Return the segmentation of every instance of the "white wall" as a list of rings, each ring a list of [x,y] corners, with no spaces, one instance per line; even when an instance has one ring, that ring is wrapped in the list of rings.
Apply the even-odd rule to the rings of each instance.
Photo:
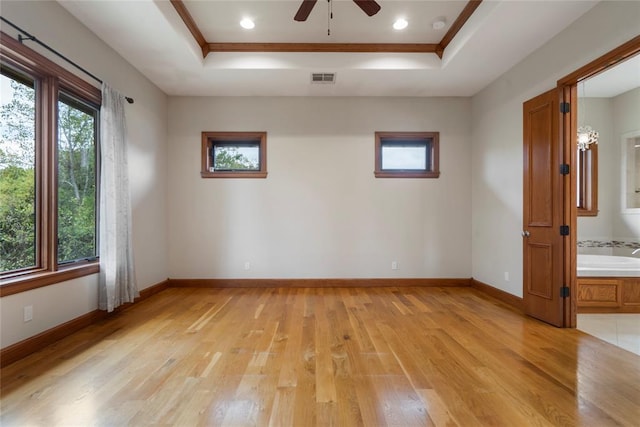
[[[32,2],[2,1],[2,16],[8,19],[102,78],[123,93],[135,99],[135,104],[127,106],[128,133],[130,146],[129,155],[133,213],[134,252],[138,285],[141,290],[162,281],[168,277],[166,225],[166,170],[167,158],[166,135],[167,97],[129,64],[54,1]],[[97,309],[97,274],[82,278],[1,298],[0,303],[1,334],[0,343],[2,348]],[[34,317],[32,322],[24,323],[22,319],[22,308],[27,305],[33,305]],[[26,42],[41,54],[46,52],[31,42]],[[11,28],[3,24],[2,31],[15,35]],[[50,54],[45,55],[64,66]]]
[[[169,202],[170,278],[278,278],[470,277],[470,101],[461,98],[239,98],[173,97],[169,100]],[[201,131],[267,131],[268,179],[200,179]],[[374,131],[440,131],[440,179],[374,179]],[[391,261],[399,262],[399,270],[391,271]],[[251,263],[251,270],[243,270],[245,260]]]
[[[598,153],[598,216],[578,216],[578,240],[593,240],[608,241],[613,240],[614,236],[613,232],[614,216],[619,214],[619,176],[618,172],[620,165],[618,142],[613,127],[613,104],[610,98],[584,98],[579,100],[578,125],[589,125],[599,132]],[[579,252],[584,253],[612,254],[611,248],[581,248]]]
[[[472,204],[473,211],[472,228],[473,277],[517,296],[522,296],[522,182],[523,166],[522,143],[522,102],[556,86],[557,80],[623,43],[638,35],[640,18],[640,2],[608,2],[601,2],[542,47],[495,81],[472,99]],[[505,281],[503,274],[507,270],[510,274],[510,281]]]

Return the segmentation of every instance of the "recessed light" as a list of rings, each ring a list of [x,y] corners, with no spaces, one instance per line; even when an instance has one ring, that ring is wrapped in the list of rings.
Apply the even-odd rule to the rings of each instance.
[[[252,29],[255,27],[255,23],[250,19],[249,18],[245,18],[240,21],[240,25],[245,29]]]
[[[400,30],[405,29],[408,25],[408,21],[402,18],[399,18],[394,22],[393,27],[396,30]]]
[[[432,23],[432,27],[434,30],[438,30],[443,29],[446,25],[446,18],[442,17],[439,18],[438,18]]]

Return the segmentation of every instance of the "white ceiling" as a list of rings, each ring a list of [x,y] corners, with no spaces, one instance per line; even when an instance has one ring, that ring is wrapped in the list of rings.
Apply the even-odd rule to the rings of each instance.
[[[592,97],[609,98],[614,97],[633,89],[640,87],[640,55],[637,55],[625,61],[607,69],[603,72],[578,84],[578,97]]]
[[[332,0],[333,18],[330,23],[331,35],[327,35],[328,25],[328,0],[319,0],[305,22],[297,22],[292,18],[303,0],[221,1],[201,1],[185,0],[184,2],[207,41],[216,42],[319,42],[386,43],[439,43],[449,27],[434,31],[431,24],[439,17],[445,17],[450,25],[466,5],[466,1],[400,1],[378,0],[382,8],[376,15],[369,17],[351,0]],[[397,17],[403,17],[413,23],[403,31],[396,31],[391,27]],[[256,27],[251,31],[242,30],[238,24],[242,17],[248,17],[254,20]]]
[[[203,60],[200,48],[170,2],[166,0],[59,0],[60,4],[169,95],[290,96],[472,96],[561,31],[595,5],[598,1],[554,0],[533,1],[517,0],[484,0],[446,50],[442,60],[432,53],[409,54],[369,53],[211,53]],[[381,12],[369,18],[351,0],[333,0],[334,17],[331,23],[331,36],[327,36],[327,1],[319,0],[306,22],[295,22],[293,18],[302,0],[259,0],[249,1],[189,0],[184,3],[208,42],[413,43],[438,43],[464,7],[467,1],[404,1],[380,0]],[[337,72],[336,84],[311,85],[311,72]],[[410,25],[404,32],[394,31],[391,27],[397,17],[406,18]],[[243,30],[238,23],[244,16],[254,18],[256,26],[252,31]],[[432,22],[445,16],[447,24],[443,30],[433,30]]]

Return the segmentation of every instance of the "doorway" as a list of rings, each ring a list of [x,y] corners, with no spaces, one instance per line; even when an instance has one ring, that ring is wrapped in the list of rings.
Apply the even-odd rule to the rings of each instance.
[[[626,43],[559,80],[556,95],[557,103],[560,107],[559,112],[554,114],[558,121],[557,133],[553,128],[549,134],[550,138],[558,138],[561,155],[557,157],[553,154],[547,155],[548,165],[547,170],[548,174],[567,174],[561,179],[549,178],[551,195],[551,200],[556,200],[555,195],[560,194],[560,225],[555,224],[556,214],[553,215],[553,221],[544,221],[550,230],[557,226],[562,249],[558,255],[559,251],[552,249],[558,240],[554,239],[535,245],[539,250],[533,251],[530,240],[531,212],[526,211],[533,204],[544,203],[544,198],[539,200],[528,191],[527,185],[532,182],[532,178],[527,150],[530,155],[545,155],[544,150],[531,150],[531,125],[525,123],[524,132],[525,163],[524,168],[523,258],[523,297],[525,308],[527,314],[560,327],[576,328],[577,322],[579,291],[577,282],[578,228],[578,202],[586,196],[578,196],[578,180],[584,179],[584,170],[579,168],[581,158],[577,148],[579,100],[578,95],[578,84],[606,71],[640,53],[640,35]],[[524,104],[525,121],[532,111],[530,107],[537,97]],[[561,257],[559,272],[555,270],[554,263],[558,256]],[[539,284],[546,280],[547,288],[541,293]],[[620,299],[621,292],[615,289],[616,298]],[[553,151],[555,146],[550,142],[547,147]],[[546,300],[543,304],[538,302],[541,296]],[[548,268],[542,275],[539,268]],[[560,297],[560,304],[555,301],[556,295]],[[599,287],[599,291],[604,291],[607,287]],[[543,119],[539,126],[546,126]]]
[[[640,53],[610,66],[598,74],[577,82],[577,132],[580,145],[576,150],[577,194],[577,266],[576,283],[577,329],[639,355],[640,353],[640,161],[640,91]]]

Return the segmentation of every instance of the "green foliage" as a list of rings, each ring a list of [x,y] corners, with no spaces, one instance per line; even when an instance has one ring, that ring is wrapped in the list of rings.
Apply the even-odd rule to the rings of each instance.
[[[254,162],[238,151],[237,147],[228,146],[230,147],[216,147],[214,168],[217,170],[257,170],[260,166],[255,162]]]
[[[0,108],[0,271],[5,271],[34,266],[36,262],[36,244],[35,177],[34,173],[35,155],[35,91],[27,85],[10,80],[13,96],[9,102]],[[3,80],[8,78],[2,75]]]
[[[16,166],[10,166],[0,169],[0,271],[6,271],[35,265],[35,186],[33,169],[26,169]]]
[[[95,225],[96,203],[96,192],[94,130],[95,120],[93,116],[65,102],[59,102],[58,171],[58,257],[59,261],[65,261],[95,256],[96,252],[96,229]]]
[[[35,159],[35,119],[35,93],[32,88],[12,80],[13,98],[0,108],[0,214],[0,271],[6,271],[35,265],[36,240],[35,181],[34,171]],[[64,99],[58,103],[58,144],[57,148],[58,170],[58,210],[57,214],[58,242],[58,261],[61,262],[95,256],[97,252],[96,241],[96,188],[95,117],[90,110],[70,100]]]

